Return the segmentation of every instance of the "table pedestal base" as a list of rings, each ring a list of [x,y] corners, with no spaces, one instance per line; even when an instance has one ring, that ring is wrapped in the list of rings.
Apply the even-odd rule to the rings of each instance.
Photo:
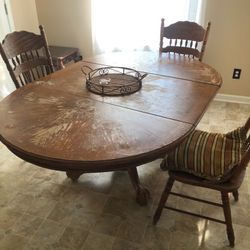
[[[136,200],[139,205],[143,206],[147,205],[148,199],[150,195],[149,190],[144,187],[141,185],[138,174],[137,169],[136,167],[132,167],[134,168],[129,168],[128,171],[130,178],[131,181],[133,185],[136,192]]]
[[[147,205],[148,199],[150,195],[149,191],[145,187],[144,188],[140,182],[138,174],[137,169],[138,168],[135,167],[127,169],[130,179],[134,188],[136,192],[136,201],[139,205],[143,206]],[[66,173],[67,177],[71,179],[73,182],[77,182],[78,178],[83,174],[85,173],[84,171],[76,170],[72,170],[70,171],[66,171]]]
[[[82,171],[78,170],[79,171],[75,170],[73,171],[66,171],[66,173],[67,177],[71,179],[73,182],[77,182],[77,181],[81,175],[85,173],[86,172]]]

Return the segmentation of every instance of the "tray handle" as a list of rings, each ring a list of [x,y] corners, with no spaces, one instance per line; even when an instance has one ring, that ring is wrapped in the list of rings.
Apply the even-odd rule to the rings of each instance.
[[[141,80],[145,78],[145,77],[149,74],[145,73],[141,75],[140,74],[139,80]]]
[[[81,68],[82,73],[86,76],[92,71],[94,70],[90,67],[86,65],[83,65]],[[87,74],[86,69],[90,70],[89,71]]]

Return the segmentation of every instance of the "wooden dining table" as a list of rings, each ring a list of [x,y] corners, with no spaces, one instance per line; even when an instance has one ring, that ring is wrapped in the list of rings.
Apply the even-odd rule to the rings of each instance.
[[[68,177],[75,181],[84,173],[124,170],[128,172],[136,193],[136,199],[139,204],[146,205],[149,192],[140,182],[137,170],[137,166],[150,162],[162,157],[179,143],[196,127],[221,85],[222,81],[220,74],[207,64],[187,58],[168,55],[160,55],[154,52],[144,52],[122,53],[118,52],[84,59],[35,82],[22,87],[14,91],[0,102],[0,140],[13,153],[24,160],[38,166],[54,170],[65,171]],[[90,92],[86,87],[86,80],[81,70],[84,65],[94,69],[109,66],[128,67],[143,72],[147,72],[147,76],[142,80],[142,86],[140,90],[133,94],[121,96],[103,96]]]

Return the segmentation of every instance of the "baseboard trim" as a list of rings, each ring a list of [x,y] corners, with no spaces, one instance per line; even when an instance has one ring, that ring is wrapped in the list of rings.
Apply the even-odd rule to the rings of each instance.
[[[228,102],[239,103],[246,104],[250,104],[250,97],[246,96],[231,95],[223,94],[217,94],[214,99],[214,100],[219,101]]]

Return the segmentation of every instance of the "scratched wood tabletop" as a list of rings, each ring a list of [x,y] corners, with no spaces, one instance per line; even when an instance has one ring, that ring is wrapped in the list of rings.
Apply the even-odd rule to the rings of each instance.
[[[146,65],[140,64],[139,69],[134,66],[138,64],[133,58],[121,60],[119,64],[111,57],[94,58],[79,62],[45,77],[39,81],[29,84],[15,91],[0,102],[0,140],[15,154],[25,160],[40,166],[63,171],[80,171],[79,175],[84,172],[106,171],[131,168],[154,160],[162,156],[184,138],[196,126],[220,87],[221,81],[220,75],[211,67],[203,63],[190,61],[170,63],[166,57],[163,66],[154,54]],[[141,90],[128,96],[105,97],[89,92],[85,85],[85,77],[80,70],[83,65],[91,67],[92,69],[112,64],[118,66],[129,64],[138,70],[147,71],[149,75],[143,79]],[[168,76],[168,69],[172,75]]]

